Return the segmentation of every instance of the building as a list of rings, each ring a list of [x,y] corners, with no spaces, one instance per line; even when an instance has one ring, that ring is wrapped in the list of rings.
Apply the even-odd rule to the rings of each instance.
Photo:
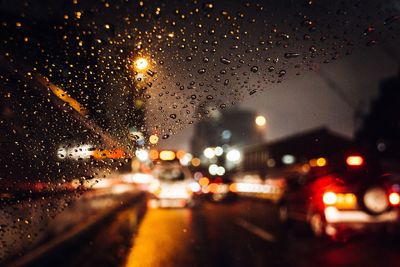
[[[380,84],[379,93],[378,97],[371,103],[370,112],[365,117],[360,128],[356,134],[356,140],[360,145],[369,149],[370,153],[378,154],[381,159],[400,159],[400,114],[398,106],[400,102],[400,71],[398,76],[392,77],[385,80]]]
[[[305,132],[290,136],[280,140],[247,147],[244,151],[244,156],[242,166],[242,170],[245,172],[257,172],[263,177],[273,169],[277,169],[298,163],[305,163],[314,158],[324,157],[327,158],[350,147],[351,143],[351,140],[331,131],[325,127],[321,127]]]
[[[257,144],[264,142],[264,138],[265,134],[264,130],[257,127],[254,121],[256,117],[255,113],[251,111],[238,109],[237,107],[223,112],[216,112],[208,119],[199,122],[196,126],[191,142],[191,151],[196,156],[200,156],[205,148],[210,147],[222,146],[227,145],[227,146],[239,148],[250,145]]]

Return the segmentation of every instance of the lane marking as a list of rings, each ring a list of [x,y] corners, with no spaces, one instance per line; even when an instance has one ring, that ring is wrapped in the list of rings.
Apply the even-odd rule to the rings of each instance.
[[[275,236],[274,235],[259,227],[241,218],[237,218],[235,221],[236,224],[241,227],[255,235],[266,241],[271,242],[275,242],[276,240]]]

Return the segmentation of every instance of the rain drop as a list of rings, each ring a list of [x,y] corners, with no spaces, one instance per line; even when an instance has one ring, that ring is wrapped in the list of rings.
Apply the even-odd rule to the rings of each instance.
[[[251,72],[255,73],[258,72],[258,67],[257,66],[253,66],[250,68]]]
[[[285,70],[280,70],[278,74],[280,78],[281,77],[283,76],[287,73],[286,72]]]
[[[295,58],[299,56],[301,54],[297,53],[286,53],[285,52],[284,57],[288,59],[291,58]]]
[[[220,60],[220,62],[224,64],[228,65],[232,62],[230,60],[224,57],[221,57]]]

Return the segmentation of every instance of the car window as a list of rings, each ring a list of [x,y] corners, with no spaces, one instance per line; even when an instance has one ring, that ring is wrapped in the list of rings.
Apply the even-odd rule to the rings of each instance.
[[[397,1],[260,0],[244,1],[171,0],[165,1],[0,0],[0,265],[65,266],[125,265],[130,266],[247,266],[288,265],[311,266],[327,263],[334,265],[386,264],[395,266],[397,245],[385,238],[378,247],[361,240],[352,245],[348,235],[339,233],[339,223],[353,220],[368,228],[371,222],[391,233],[397,228],[400,197],[399,174],[399,120],[397,104],[399,99],[399,45],[400,7]],[[285,187],[303,188],[327,173],[330,166],[342,166],[343,173],[331,180],[328,187],[317,188],[318,194],[302,196],[316,202],[291,212],[301,206],[290,203]],[[303,243],[287,224],[289,216],[302,220],[318,236],[324,235],[344,243],[345,252],[321,245],[323,241],[306,236]],[[194,177],[184,192],[173,192],[165,198],[155,180],[176,181],[185,179],[186,168]],[[346,179],[364,167],[367,160],[373,162],[365,174],[369,178],[357,185],[346,185]],[[380,252],[374,259],[352,253],[356,247],[361,251],[376,251]],[[157,162],[175,161],[178,167],[157,169]],[[321,258],[310,252],[315,247],[319,248]],[[298,173],[300,177],[292,180],[291,173]],[[168,247],[163,254],[156,248]],[[386,177],[384,185],[378,177]]]

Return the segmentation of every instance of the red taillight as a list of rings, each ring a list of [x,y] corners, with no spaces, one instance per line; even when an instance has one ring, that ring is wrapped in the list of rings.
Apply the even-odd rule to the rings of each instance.
[[[389,201],[391,205],[395,206],[400,204],[400,196],[397,192],[393,192],[389,194]]]
[[[323,199],[323,203],[327,205],[334,205],[337,201],[337,195],[333,192],[326,192],[325,194],[324,192]]]
[[[348,158],[347,156],[346,163],[350,166],[361,166],[364,162],[364,161],[363,157],[359,156],[349,156]]]

